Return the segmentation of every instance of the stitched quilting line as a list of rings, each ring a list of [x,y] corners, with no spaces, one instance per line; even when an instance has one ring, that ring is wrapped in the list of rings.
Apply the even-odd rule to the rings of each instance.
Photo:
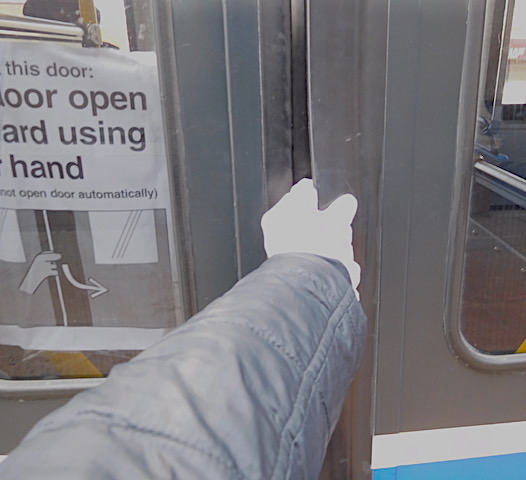
[[[320,390],[319,395],[322,405],[324,412],[327,429],[328,432],[330,432],[330,424],[329,415],[327,407],[324,396],[322,390],[321,392]]]
[[[245,322],[237,322],[234,320],[224,318],[204,319],[196,321],[193,327],[201,325],[222,327],[224,324],[228,324],[240,327],[245,327],[257,336],[262,339],[272,347],[277,350],[296,365],[300,371],[303,371],[304,367],[292,352],[287,349],[283,344],[278,343],[272,339],[272,332],[257,327],[247,321]],[[164,354],[159,354],[153,357],[139,358],[133,361],[134,363],[141,362],[155,361],[155,360],[172,357],[173,353],[166,353]],[[172,336],[176,336],[178,331],[174,331]],[[128,364],[123,364],[121,368],[126,366]]]
[[[343,319],[346,312],[356,300],[352,288],[349,288],[341,299],[330,317],[326,327],[316,350],[312,356],[307,367],[303,373],[302,380],[290,413],[287,420],[284,425],[280,434],[280,438],[278,452],[272,474],[271,478],[275,478],[275,476],[282,450],[284,447],[283,443],[284,439],[284,433],[293,416],[296,411],[299,402],[300,394],[305,387],[307,375],[310,371],[312,364],[317,357],[321,348],[328,344],[327,351],[328,352],[336,334],[337,328]],[[319,368],[315,373],[314,379],[310,383],[310,391],[308,396],[309,400],[312,396],[314,385],[327,360],[327,354],[321,363]],[[325,340],[326,335],[330,328],[334,324],[330,340]],[[296,439],[297,433],[294,436]]]
[[[278,277],[282,281],[291,276],[303,277],[314,284],[315,290],[321,290],[331,302],[336,301],[337,295],[331,290],[327,284],[327,278],[332,276],[334,274],[333,270],[337,270],[341,277],[336,283],[341,284],[342,279],[346,284],[350,283],[350,279],[346,278],[336,267],[320,257],[315,256],[323,265],[323,270],[328,269],[332,272],[323,274],[315,274],[304,268],[298,268],[292,269],[282,276]],[[250,274],[225,295],[230,295],[237,291],[238,288],[248,288],[255,279],[251,278]],[[268,273],[263,265],[263,271],[259,274],[270,277],[275,277],[276,273],[271,270]],[[272,262],[272,257],[269,261],[267,262]],[[312,262],[311,258],[308,263]]]
[[[206,318],[202,319],[196,320],[196,325],[202,325],[213,326],[219,324],[227,324],[244,327],[248,329],[285,355],[289,360],[293,361],[300,371],[304,371],[304,367],[292,352],[287,349],[283,344],[278,343],[272,339],[272,333],[265,329],[256,326],[248,321],[240,322],[224,318],[209,319]],[[335,297],[334,293],[328,289],[322,278],[316,276],[309,272],[304,271],[300,271],[295,273],[301,277],[305,277],[314,284],[315,289],[322,291],[330,302],[333,302]],[[346,290],[338,302],[342,302],[349,290]],[[334,313],[334,312],[329,315],[329,319]]]
[[[325,295],[329,301],[334,301],[335,297],[334,292],[331,292],[324,281],[326,279],[320,279],[319,276],[313,274],[309,272],[302,272],[298,275],[301,277],[305,277],[313,283],[316,290],[321,290]]]
[[[313,381],[311,390],[306,405],[310,405],[312,397],[314,393],[314,386],[317,384],[319,377],[323,371],[327,363],[328,355],[326,355],[319,370],[316,375],[315,380]],[[331,350],[333,345],[336,338],[336,333],[337,329],[341,326],[344,316],[342,315],[335,326],[334,331],[334,335],[331,337],[327,351]],[[294,436],[291,442],[291,446],[292,445],[296,444],[297,439],[303,429],[305,425],[304,418],[300,426]],[[294,452],[293,448],[291,448],[288,456],[287,475],[288,475],[292,466],[292,456]],[[358,302],[357,298],[353,298],[349,305],[350,310],[354,304]],[[353,325],[353,331],[356,332],[356,327],[357,326]],[[330,423],[329,425],[329,431],[330,429]]]
[[[194,324],[197,325],[203,325],[215,327],[220,327],[226,324],[233,325],[237,327],[243,327],[247,329],[252,333],[263,340],[276,351],[292,361],[297,368],[299,372],[303,371],[305,367],[290,350],[289,350],[282,344],[278,343],[272,339],[272,333],[267,330],[259,328],[248,322],[238,322],[234,320],[220,318],[218,319],[206,319],[200,320]],[[143,363],[148,362],[157,361],[164,358],[168,359],[172,357],[173,353],[168,353],[164,354],[159,354],[153,357],[141,358],[134,361],[134,365],[139,362]],[[126,368],[127,363],[118,367]]]
[[[179,437],[135,424],[128,419],[111,413],[106,413],[95,410],[84,410],[76,413],[72,421],[59,425],[52,423],[43,426],[41,431],[59,431],[65,427],[87,421],[96,421],[114,428],[120,428],[129,432],[142,435],[148,435],[163,440],[184,446],[196,452],[206,456],[222,466],[228,472],[235,475],[239,480],[245,480],[246,478],[233,462],[229,463],[219,456],[210,451],[204,447]]]
[[[220,326],[227,324],[246,328],[258,337],[262,339],[280,353],[293,362],[297,366],[299,371],[303,371],[304,367],[292,352],[287,349],[283,344],[278,343],[271,338],[272,334],[267,330],[259,328],[248,322],[239,322],[229,319],[223,319],[207,320],[198,321],[200,325],[215,326]]]

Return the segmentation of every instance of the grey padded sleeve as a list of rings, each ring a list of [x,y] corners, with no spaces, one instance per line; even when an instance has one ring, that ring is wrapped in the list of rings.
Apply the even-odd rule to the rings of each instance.
[[[351,287],[347,273],[341,264],[308,254],[276,255],[200,313],[130,362],[116,367],[101,386],[81,393],[65,406],[42,420],[0,466],[0,479],[134,479],[314,479],[318,476],[328,442],[340,413],[345,395],[358,364],[366,333],[366,320]]]

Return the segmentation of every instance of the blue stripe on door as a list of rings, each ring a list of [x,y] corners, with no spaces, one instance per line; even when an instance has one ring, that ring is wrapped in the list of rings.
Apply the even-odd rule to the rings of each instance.
[[[373,472],[373,480],[517,480],[526,478],[526,453],[515,454],[441,462],[411,465],[375,470]]]

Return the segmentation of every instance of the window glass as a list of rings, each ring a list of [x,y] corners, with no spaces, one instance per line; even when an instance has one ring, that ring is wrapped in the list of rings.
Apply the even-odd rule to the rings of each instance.
[[[128,360],[162,336],[166,329],[175,326],[179,304],[176,290],[175,257],[169,178],[154,40],[152,3],[148,0],[14,0],[0,2],[0,210],[0,379],[39,379],[105,376],[114,364]]]
[[[475,149],[475,163],[464,271],[461,331],[468,342],[482,352],[495,355],[526,352],[526,122],[526,0],[516,0],[508,2],[496,2],[489,12],[493,20],[487,36],[481,83],[477,135]]]

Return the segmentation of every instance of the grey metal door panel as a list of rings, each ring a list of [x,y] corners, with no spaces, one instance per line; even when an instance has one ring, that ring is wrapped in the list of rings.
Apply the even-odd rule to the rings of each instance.
[[[230,107],[232,146],[232,173],[234,178],[237,261],[238,279],[258,266],[266,257],[262,245],[263,241],[260,220],[268,205],[271,195],[281,196],[291,187],[290,72],[290,41],[284,41],[290,30],[290,19],[285,2],[248,2],[244,0],[226,1],[226,23],[228,30],[228,74],[230,93]]]
[[[339,0],[333,1],[309,0],[307,22],[310,145],[313,173],[319,195],[320,206],[325,207],[343,193],[352,193],[358,198],[358,210],[353,223],[353,242],[355,257],[362,268],[360,287],[361,301],[369,320],[369,331],[364,358],[352,386],[343,414],[332,441],[323,478],[370,478],[371,436],[371,420],[373,400],[376,333],[376,319],[378,304],[378,282],[380,227],[380,205],[383,151],[387,26],[389,2],[377,0]]]
[[[429,320],[430,314],[442,314],[440,287],[444,282],[444,268],[447,250],[449,207],[456,149],[455,144],[447,140],[455,137],[465,34],[466,3],[458,2],[460,13],[445,2],[422,2],[420,8],[415,8],[414,2],[400,2],[391,8],[387,85],[387,94],[382,255],[378,364],[378,396],[376,433],[383,433],[383,422],[392,422],[393,431],[398,431],[402,413],[397,407],[386,408],[386,398],[397,398],[403,404],[406,385],[405,359],[420,344],[409,343],[406,334],[413,315],[421,315],[413,304],[421,296],[419,304],[425,311],[416,326],[421,338],[425,333],[424,322],[437,323]],[[424,354],[414,367],[422,371],[427,358],[435,358]],[[433,329],[433,342],[425,342],[427,348],[432,349],[437,346],[437,331]],[[426,239],[423,243],[413,242],[415,229]],[[397,366],[384,375],[383,370],[388,364]],[[452,18],[439,19],[449,11]],[[438,320],[438,329],[442,329],[442,321]]]
[[[223,6],[221,1],[209,2],[173,2],[173,27],[178,78],[179,97],[181,102],[182,134],[178,137],[184,146],[188,194],[188,199],[197,300],[201,307],[237,281],[235,241],[235,228],[233,191],[229,121],[229,102],[226,70],[225,33],[224,29]]]
[[[359,72],[360,64],[359,45],[360,26],[357,20],[360,2],[352,1],[334,1],[329,3],[315,0],[309,0],[307,4],[307,25],[310,145],[314,179],[319,189],[319,202],[323,209],[336,197],[353,189],[349,183],[351,164],[350,160],[356,157],[360,142],[359,110],[357,107],[359,95]],[[330,184],[330,189],[325,187]]]
[[[176,133],[176,140],[183,145],[188,207],[187,217],[189,222],[197,307],[201,308],[227,290],[242,276],[260,264],[265,258],[259,221],[268,205],[276,202],[292,185],[291,157],[290,93],[290,13],[283,1],[266,2],[227,0],[187,2],[178,0],[173,2],[173,32],[180,104],[181,131]]]
[[[261,106],[263,114],[264,182],[267,209],[274,205],[292,186],[293,145],[292,132],[293,123],[292,112],[292,59],[291,54],[293,37],[292,32],[292,20],[289,0],[258,1],[259,17],[261,87]]]
[[[470,170],[477,98],[478,65],[473,65],[473,58],[480,59],[481,34],[484,21],[484,1],[442,2],[422,1],[418,12],[406,10],[413,2],[397,2],[391,5],[384,185],[382,251],[379,327],[377,395],[375,426],[375,434],[523,420],[526,411],[523,400],[526,393],[523,374],[509,373],[491,374],[466,366],[459,360],[447,342],[445,321],[456,311],[448,305],[452,286],[459,285],[451,275],[458,267],[448,265],[448,257],[453,263],[459,261],[456,250],[461,244],[455,229],[465,229],[467,201],[467,175]],[[465,72],[466,65],[476,72]],[[465,84],[468,78],[474,85]]]

